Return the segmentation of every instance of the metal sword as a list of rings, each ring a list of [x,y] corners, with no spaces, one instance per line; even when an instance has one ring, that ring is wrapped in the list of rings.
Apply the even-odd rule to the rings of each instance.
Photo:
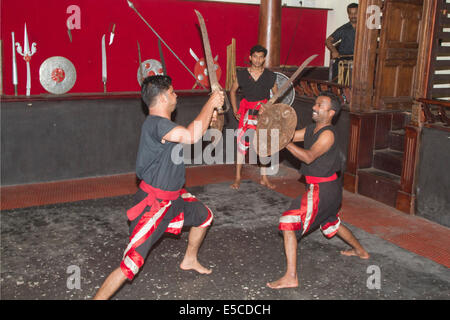
[[[205,22],[202,15],[196,10],[194,10],[198,18],[201,30],[204,45],[205,55],[205,59],[207,64],[209,80],[210,82],[210,86],[212,91],[220,90],[225,91],[220,85],[217,78],[217,75],[214,69],[215,64],[214,63],[211,50],[209,39],[206,27]],[[226,92],[224,92],[226,109],[222,110],[218,110],[220,114],[227,112],[230,108],[230,103],[227,96]]]

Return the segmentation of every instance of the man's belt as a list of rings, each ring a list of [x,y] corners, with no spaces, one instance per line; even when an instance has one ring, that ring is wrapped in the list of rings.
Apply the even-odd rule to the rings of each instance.
[[[144,210],[146,206],[150,206],[152,211],[156,212],[160,209],[159,203],[156,199],[167,200],[176,200],[180,195],[182,189],[175,191],[167,191],[156,188],[146,183],[142,180],[139,186],[140,189],[147,193],[146,197],[136,205],[127,211],[127,218],[131,221],[138,217]]]
[[[306,182],[308,184],[315,184],[324,182],[328,182],[333,181],[337,179],[337,175],[335,172],[332,176],[326,177],[325,177],[305,176]]]

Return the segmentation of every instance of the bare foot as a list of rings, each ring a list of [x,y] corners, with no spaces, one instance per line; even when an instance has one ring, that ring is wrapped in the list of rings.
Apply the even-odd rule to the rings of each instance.
[[[267,179],[261,179],[260,182],[260,184],[266,186],[270,189],[275,189],[276,186],[268,181]]]
[[[186,271],[189,270],[194,270],[201,274],[211,274],[212,272],[212,270],[204,267],[196,260],[192,261],[189,261],[185,259],[180,265],[180,267],[181,269]]]
[[[240,179],[236,179],[234,183],[231,185],[230,184],[230,188],[235,189],[235,190],[239,189],[240,185]]]
[[[349,250],[344,250],[340,252],[342,255],[349,256],[357,256],[361,258],[362,259],[367,259],[371,256],[365,251],[361,251],[361,252],[354,250],[356,249],[351,249]]]
[[[267,284],[268,287],[274,289],[291,288],[298,287],[298,279],[296,276],[294,277],[286,275],[281,278],[275,281],[268,283]]]

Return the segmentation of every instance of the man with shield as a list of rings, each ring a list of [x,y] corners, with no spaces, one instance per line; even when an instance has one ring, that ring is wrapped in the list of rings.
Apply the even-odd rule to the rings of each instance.
[[[266,103],[270,98],[270,90],[274,95],[277,91],[276,74],[265,68],[264,65],[267,53],[267,49],[260,45],[256,45],[251,48],[249,57],[250,63],[250,67],[238,71],[230,90],[230,99],[234,114],[239,123],[237,134],[237,152],[236,177],[234,182],[230,187],[234,189],[239,189],[240,185],[242,167],[257,124],[257,116],[261,105]],[[273,189],[275,185],[271,184],[268,179],[266,173],[266,167],[261,167],[261,184]],[[237,91],[240,87],[243,97],[237,109]]]
[[[307,191],[304,195],[298,197],[292,201],[289,210],[284,212],[280,218],[279,229],[283,231],[284,243],[287,262],[287,270],[283,277],[273,282],[267,283],[268,287],[275,289],[298,287],[297,264],[297,248],[298,242],[302,236],[319,228],[328,239],[337,235],[353,248],[340,253],[347,256],[357,256],[362,259],[368,259],[369,255],[349,229],[340,223],[339,215],[342,199],[342,185],[336,174],[341,168],[336,132],[332,123],[333,117],[338,115],[341,107],[339,99],[333,94],[329,92],[322,92],[317,98],[313,108],[312,118],[315,123],[295,132],[292,141],[286,147],[295,157],[302,161],[301,173],[305,176]],[[297,147],[294,142],[304,141],[304,148]]]

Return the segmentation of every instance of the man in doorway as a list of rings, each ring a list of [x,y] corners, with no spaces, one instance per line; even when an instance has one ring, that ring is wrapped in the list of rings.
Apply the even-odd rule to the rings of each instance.
[[[330,51],[331,55],[331,59],[335,60],[332,69],[333,74],[332,78],[335,79],[338,73],[338,67],[339,61],[344,60],[351,60],[353,59],[355,43],[356,28],[358,12],[358,4],[352,3],[347,6],[347,10],[349,22],[343,25],[334,31],[326,40],[326,46]]]
[[[215,108],[222,107],[224,100],[224,93],[215,90],[194,121],[186,127],[180,126],[171,121],[171,114],[175,110],[177,102],[177,96],[173,89],[171,78],[167,76],[152,76],[145,79],[142,86],[142,99],[148,108],[149,113],[142,127],[136,165],[136,175],[141,181],[139,189],[135,195],[135,205],[127,211],[127,216],[130,223],[130,241],[124,253],[120,266],[109,275],[93,299],[109,299],[124,283],[127,279],[131,281],[141,268],[148,253],[157,240],[166,232],[180,234],[182,226],[190,226],[187,251],[180,266],[184,270],[194,270],[202,274],[210,274],[211,270],[201,265],[197,258],[197,253],[206,233],[207,227],[211,224],[213,217],[209,209],[183,188],[185,181],[185,171],[184,162],[172,161],[172,150],[180,144],[193,144],[201,138],[208,128]],[[197,130],[199,122],[201,130]]]
[[[340,223],[339,215],[342,199],[342,185],[336,173],[341,167],[336,132],[332,123],[333,117],[339,113],[341,106],[340,102],[334,94],[327,92],[322,92],[317,98],[313,110],[312,116],[314,123],[294,133],[293,141],[285,147],[297,158],[303,162],[301,172],[306,178],[307,193],[293,200],[288,211],[284,212],[280,218],[279,228],[283,233],[285,250],[287,262],[287,270],[283,277],[273,282],[267,283],[268,287],[275,289],[298,287],[297,266],[297,250],[298,242],[302,236],[319,228],[326,237],[330,238],[337,235],[353,248],[340,253],[347,256],[357,256],[363,259],[368,259],[369,255],[349,229]],[[294,142],[304,141],[304,148],[297,147]]]
[[[267,53],[267,49],[260,45],[256,45],[251,48],[249,57],[250,63],[250,67],[238,71],[230,90],[230,98],[234,114],[239,123],[237,134],[237,155],[236,174],[235,181],[230,187],[234,189],[239,189],[241,178],[241,170],[257,124],[257,115],[261,105],[267,102],[270,98],[270,91],[273,95],[277,92],[276,77],[275,73],[265,68],[264,66]],[[276,187],[268,180],[265,167],[261,167],[261,178],[260,183],[272,189]],[[243,98],[241,99],[238,110],[237,106],[237,91],[240,87]]]

